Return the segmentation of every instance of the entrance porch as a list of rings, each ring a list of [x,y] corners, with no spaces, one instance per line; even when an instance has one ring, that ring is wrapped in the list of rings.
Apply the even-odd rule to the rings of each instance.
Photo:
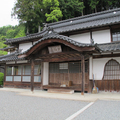
[[[56,89],[60,88],[58,89],[70,89],[78,91],[82,91],[82,74],[81,61],[71,61],[67,62],[63,62],[53,63],[49,63],[49,75],[47,85],[43,85],[43,89],[48,89],[52,88]],[[85,64],[85,80],[84,84],[85,84],[84,88],[85,89],[83,90],[88,92],[89,84],[89,63],[87,59],[84,64]]]

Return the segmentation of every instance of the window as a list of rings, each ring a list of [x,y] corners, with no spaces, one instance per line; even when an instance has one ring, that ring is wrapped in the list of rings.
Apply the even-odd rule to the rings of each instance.
[[[13,73],[13,67],[11,66],[7,66],[6,69],[6,81],[13,81],[13,75],[12,77]]]
[[[81,62],[70,62],[69,65],[69,73],[77,73],[81,72]]]
[[[113,43],[115,41],[120,41],[120,30],[116,30],[118,31],[113,31],[112,34],[112,39]]]
[[[39,65],[35,65],[34,68],[34,75],[41,75],[41,66]]]
[[[115,60],[111,59],[113,60],[108,61],[105,66],[103,79],[106,80],[120,79],[120,67],[119,63]]]
[[[31,75],[31,66],[29,65],[24,65],[23,68],[23,75]]]
[[[31,73],[31,66],[29,65],[24,65],[23,68],[23,73],[22,82],[30,82],[31,80],[31,75],[30,77]]]
[[[7,66],[6,71],[6,75],[12,75],[12,66]]]
[[[51,73],[59,73],[59,63],[50,63],[49,66],[50,70],[48,71]]]
[[[34,68],[34,82],[41,82],[41,65],[35,65]]]
[[[14,81],[19,82],[21,82],[21,73],[22,67],[20,66],[14,66]]]
[[[59,73],[68,73],[68,63],[59,63]]]
[[[14,75],[21,75],[21,66],[14,66]]]
[[[25,82],[30,82],[31,80],[31,76],[23,76],[23,77],[22,81]]]
[[[81,62],[70,62],[66,63],[50,63],[49,66],[49,72],[52,73],[80,73],[81,71]]]
[[[15,82],[31,82],[31,65],[16,65],[14,66],[7,66],[6,69],[6,81],[10,82],[14,81]],[[41,65],[34,65],[34,82],[41,82]]]

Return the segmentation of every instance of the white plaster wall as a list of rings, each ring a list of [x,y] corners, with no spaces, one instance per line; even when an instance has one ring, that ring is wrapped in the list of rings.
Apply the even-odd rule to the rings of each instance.
[[[32,42],[27,43],[19,44],[19,49],[22,49],[22,52],[26,51],[28,49],[32,46]]]
[[[78,42],[85,43],[90,43],[90,32],[89,32],[87,33],[86,33],[74,35],[69,36],[69,37]]]
[[[105,65],[109,60],[114,59],[118,62],[120,63],[120,57],[115,57],[111,58],[103,58],[97,59],[93,59],[93,69],[94,79],[97,80],[102,80],[104,72],[104,69]]]
[[[10,52],[7,53],[10,54]]]
[[[44,62],[43,65],[43,85],[48,85],[49,81],[48,83],[49,79],[49,63],[48,62]]]
[[[95,43],[106,43],[111,42],[111,40],[110,29],[106,30],[104,30],[93,32],[92,33],[92,37]]]

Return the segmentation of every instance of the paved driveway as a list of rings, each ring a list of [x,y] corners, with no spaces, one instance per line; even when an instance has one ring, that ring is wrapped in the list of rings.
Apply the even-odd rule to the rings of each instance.
[[[88,104],[89,102],[74,101],[68,100],[51,99],[47,98],[33,97],[28,96],[24,96],[18,95],[18,94],[14,92],[0,91],[0,120],[63,120],[67,118],[74,113]]]
[[[72,118],[71,116],[77,115],[76,116],[74,119],[75,120],[120,120],[120,101],[114,101],[98,100],[92,104],[90,103],[92,102],[86,102],[69,100],[65,100],[55,99],[45,98],[30,96],[22,96],[15,92],[4,91],[0,91],[0,120],[66,120],[71,120]],[[88,108],[85,107],[91,104]],[[79,114],[75,114],[79,112]]]
[[[120,101],[107,101],[99,100],[97,101],[87,109],[75,118],[74,120],[120,120]]]

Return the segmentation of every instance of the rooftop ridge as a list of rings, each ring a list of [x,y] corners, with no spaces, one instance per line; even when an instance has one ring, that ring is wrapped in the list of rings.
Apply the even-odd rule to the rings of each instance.
[[[59,23],[59,24],[62,23],[67,22],[72,20],[83,19],[88,17],[92,17],[98,15],[107,14],[105,13],[110,13],[118,11],[120,11],[120,8],[115,8],[117,9],[113,9],[100,12],[94,13],[87,15],[85,15],[81,16],[68,19],[59,21],[57,22],[46,24],[49,25],[53,25]]]

